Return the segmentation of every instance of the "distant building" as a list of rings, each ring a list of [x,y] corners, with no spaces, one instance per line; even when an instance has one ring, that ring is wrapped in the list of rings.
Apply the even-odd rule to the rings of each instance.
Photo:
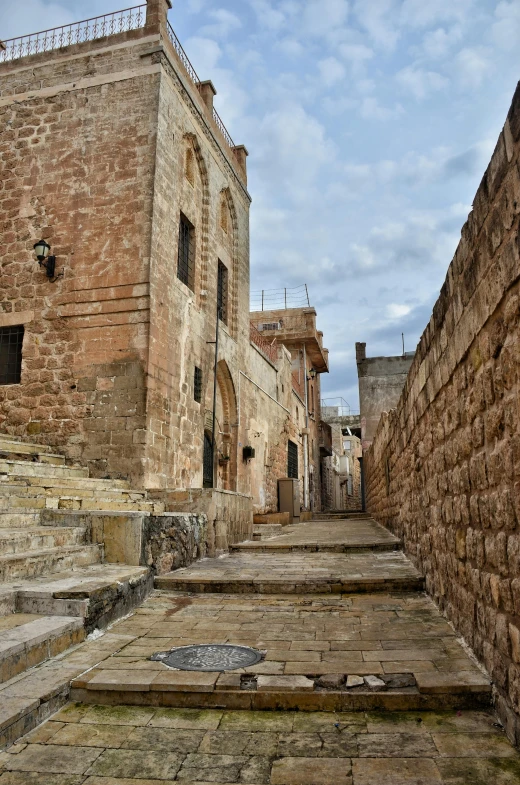
[[[331,430],[332,442],[332,456],[324,458],[322,468],[322,505],[324,510],[361,510],[363,505],[362,498],[362,472],[360,460],[362,456],[361,441],[361,427],[359,414],[353,414],[346,401],[337,405],[322,405],[322,417]]]
[[[400,356],[366,358],[366,343],[356,343],[356,360],[358,373],[361,423],[361,435],[363,450],[367,449],[372,442],[382,413],[394,408],[397,404],[414,357],[416,352],[408,352]]]

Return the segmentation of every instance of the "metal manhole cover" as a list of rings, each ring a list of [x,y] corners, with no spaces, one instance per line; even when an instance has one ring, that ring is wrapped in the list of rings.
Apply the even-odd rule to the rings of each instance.
[[[175,648],[168,651],[154,654],[150,659],[154,661],[159,661],[168,666],[177,669],[191,671],[222,671],[243,668],[257,664],[262,658],[262,653],[252,648],[244,646],[227,644],[201,644]]]

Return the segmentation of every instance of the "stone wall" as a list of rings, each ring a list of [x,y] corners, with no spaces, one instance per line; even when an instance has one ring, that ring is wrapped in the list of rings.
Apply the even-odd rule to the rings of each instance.
[[[366,357],[365,343],[356,343],[356,355],[359,389],[362,448],[367,449],[372,442],[382,412],[388,411],[396,405],[400,396],[413,360],[413,356]]]
[[[371,449],[365,454],[367,502],[369,511],[402,538],[407,552],[425,574],[429,591],[490,673],[496,688],[497,705],[511,740],[520,743],[520,266],[519,237],[520,193],[520,86],[480,187],[431,319],[422,336],[398,406],[382,418]]]
[[[21,385],[0,386],[0,431],[65,448],[70,458],[84,460],[96,474],[130,475],[138,472],[142,449],[135,432],[144,425],[146,356],[148,325],[148,273],[154,162],[154,134],[149,121],[158,111],[159,70],[144,55],[155,38],[144,30],[0,64],[0,178],[2,182],[0,201],[3,265],[0,298],[0,326],[25,324]],[[52,284],[39,268],[31,246],[42,237],[50,243],[60,277]]]

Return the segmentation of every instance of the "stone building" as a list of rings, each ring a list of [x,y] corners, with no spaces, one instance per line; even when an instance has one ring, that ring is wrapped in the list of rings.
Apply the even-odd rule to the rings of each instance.
[[[400,356],[366,358],[366,343],[356,343],[356,360],[358,373],[361,425],[361,436],[363,449],[367,449],[371,444],[382,413],[388,411],[396,405],[406,380],[415,352],[408,352]]]
[[[399,399],[378,424],[371,447],[365,454],[367,509],[401,537],[407,552],[426,577],[426,587],[491,675],[495,686],[495,703],[510,739],[520,744],[520,275],[520,90],[518,86],[505,124],[480,185],[431,318],[422,335]]]
[[[260,311],[251,313],[251,322],[264,339],[274,346],[283,346],[289,352],[291,365],[290,384],[281,382],[282,393],[289,387],[290,412],[295,438],[293,449],[296,455],[293,467],[294,475],[300,480],[301,504],[304,510],[321,510],[321,491],[320,470],[322,457],[331,454],[330,437],[325,423],[320,429],[321,419],[320,373],[328,373],[328,350],[323,347],[323,333],[316,329],[316,310],[311,307]],[[282,454],[281,461],[286,460]]]
[[[129,480],[135,488],[145,489],[169,511],[206,512],[213,527],[212,540],[220,551],[251,534],[252,513],[277,510],[277,477],[287,476],[289,442],[297,449],[304,507],[319,507],[319,380],[304,381],[306,372],[327,370],[326,351],[315,328],[315,311],[297,313],[297,331],[273,347],[249,322],[249,205],[245,147],[234,143],[213,106],[215,87],[197,76],[167,19],[169,0],[148,0],[147,7],[121,12],[112,26],[101,25],[92,39],[24,57],[22,50],[0,56],[0,126],[4,129],[0,149],[3,274],[0,298],[0,344],[5,370],[0,382],[0,433],[58,448],[71,461],[87,466],[92,477]],[[32,246],[40,240],[47,242],[40,255],[49,254],[39,267]]]
[[[362,456],[361,441],[350,429],[342,428],[341,424],[337,422],[329,425],[332,437],[332,456],[323,458],[322,475],[322,504],[323,510],[333,510],[358,511],[362,509],[361,476],[361,464],[360,460]]]

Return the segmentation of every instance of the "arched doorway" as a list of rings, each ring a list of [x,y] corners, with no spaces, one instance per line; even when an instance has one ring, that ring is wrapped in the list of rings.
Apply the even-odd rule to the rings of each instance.
[[[217,365],[217,390],[216,413],[215,443],[217,467],[217,488],[236,491],[237,475],[237,405],[234,385],[226,360],[220,360]]]

